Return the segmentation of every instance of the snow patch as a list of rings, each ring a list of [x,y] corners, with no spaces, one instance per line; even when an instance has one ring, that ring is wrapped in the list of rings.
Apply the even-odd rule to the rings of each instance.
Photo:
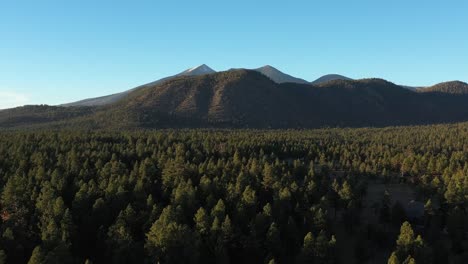
[[[189,69],[189,70],[186,71],[189,72],[193,72],[195,71],[204,73],[213,72],[213,70],[211,68],[204,64],[197,66]]]

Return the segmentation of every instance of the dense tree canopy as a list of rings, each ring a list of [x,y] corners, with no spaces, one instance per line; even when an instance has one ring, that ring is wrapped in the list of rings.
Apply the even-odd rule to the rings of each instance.
[[[318,263],[361,263],[371,259],[391,263],[446,263],[443,259],[461,263],[467,258],[468,142],[468,123],[449,125],[371,129],[328,129],[299,131],[183,130],[116,132],[75,132],[71,131],[7,132],[0,133],[0,263]],[[365,200],[370,182],[403,183],[412,187],[425,205],[423,219],[413,220],[385,192],[376,202],[377,222],[363,221],[366,212]]]

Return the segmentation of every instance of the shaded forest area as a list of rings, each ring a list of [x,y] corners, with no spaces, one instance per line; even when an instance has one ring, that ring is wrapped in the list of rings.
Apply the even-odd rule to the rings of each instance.
[[[468,263],[467,221],[468,177],[468,123],[447,125],[380,128],[297,130],[178,130],[118,132],[37,131],[33,132],[0,132],[0,263],[276,263],[410,263]],[[386,191],[376,197],[372,210],[376,221],[366,219],[370,209],[365,200],[370,186],[408,185],[415,191],[418,202],[423,203],[423,214],[413,216]]]

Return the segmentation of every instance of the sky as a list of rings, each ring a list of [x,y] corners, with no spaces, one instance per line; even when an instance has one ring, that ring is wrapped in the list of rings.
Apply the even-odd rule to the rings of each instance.
[[[337,73],[353,78],[380,77],[399,84],[414,86],[429,86],[440,82],[454,80],[468,81],[468,1],[373,0],[369,1],[358,0],[278,1],[272,0],[198,1],[160,0],[148,1],[88,0],[72,1],[30,0],[0,0],[0,109],[27,104],[59,104],[123,91],[177,73],[194,66],[205,64],[218,71],[233,68],[255,68],[265,65],[271,65],[286,73],[312,81],[324,74]]]

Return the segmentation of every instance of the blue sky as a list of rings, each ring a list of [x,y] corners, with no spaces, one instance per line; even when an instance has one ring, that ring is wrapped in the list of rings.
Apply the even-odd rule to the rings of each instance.
[[[448,80],[468,81],[468,1],[463,1],[399,0],[347,1],[262,1],[202,1],[104,1],[48,1],[0,0],[0,109],[25,104],[58,104],[122,91],[184,70],[190,67],[205,63],[216,70],[224,70],[234,67],[254,68],[268,64],[297,77],[313,80],[324,74],[337,73],[354,78],[379,77],[404,85],[429,85]]]

